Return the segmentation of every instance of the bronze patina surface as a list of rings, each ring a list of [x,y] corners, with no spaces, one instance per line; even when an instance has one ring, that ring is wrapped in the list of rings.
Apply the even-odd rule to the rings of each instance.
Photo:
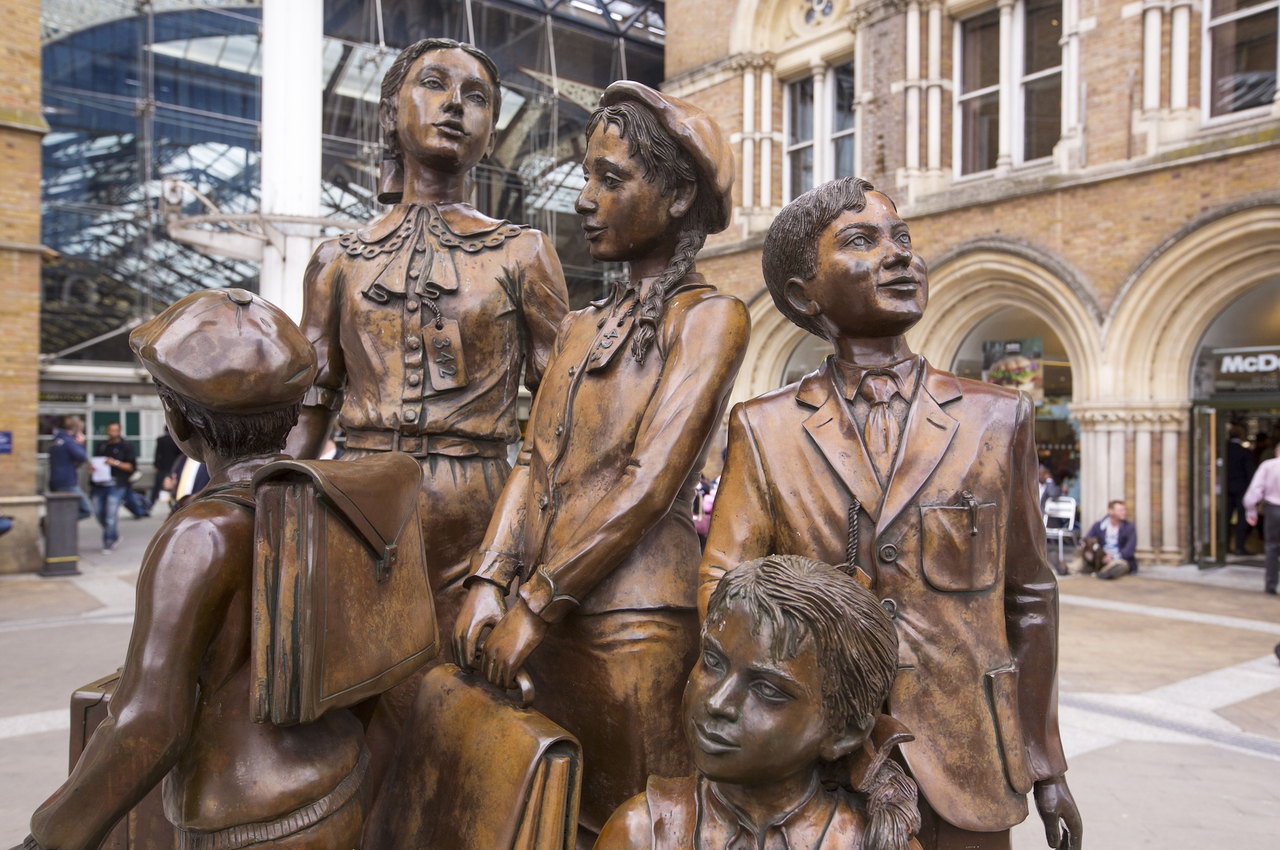
[[[731,415],[728,454],[701,567],[703,607],[721,575],[744,560],[786,552],[861,568],[898,628],[899,674],[888,701],[888,711],[917,737],[901,750],[921,790],[925,847],[1008,847],[1008,829],[1027,816],[1026,793],[1033,791],[1051,846],[1079,848],[1082,822],[1063,775],[1066,769],[1057,723],[1057,584],[1047,560],[1038,497],[1033,405],[1026,396],[988,384],[958,379],[911,353],[902,334],[919,319],[927,302],[927,273],[891,201],[862,181],[847,179],[823,185],[786,206],[768,231],[763,262],[766,281],[779,309],[796,324],[831,341],[834,351],[820,369],[797,383],[735,407]]]

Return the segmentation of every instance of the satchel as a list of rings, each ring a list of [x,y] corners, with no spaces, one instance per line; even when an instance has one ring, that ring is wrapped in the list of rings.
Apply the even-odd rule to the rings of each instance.
[[[418,512],[422,473],[419,463],[408,455],[389,451],[351,461],[276,461],[261,468],[253,478],[256,541],[253,574],[250,699],[253,720],[284,725],[313,722],[327,711],[348,707],[398,685],[438,653],[438,635]]]
[[[580,743],[568,732],[530,707],[534,693],[527,677],[521,674],[523,698],[518,704],[501,691],[452,664],[439,664],[424,677],[381,791],[366,824],[361,845],[364,850],[575,850],[582,763]]]

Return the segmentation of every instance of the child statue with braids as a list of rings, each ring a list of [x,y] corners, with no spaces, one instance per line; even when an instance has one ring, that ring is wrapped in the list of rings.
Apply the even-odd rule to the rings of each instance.
[[[476,667],[493,684],[510,688],[519,669],[526,668],[536,688],[534,707],[578,737],[585,753],[578,844],[588,848],[612,811],[643,788],[649,774],[676,776],[688,773],[688,757],[679,733],[681,691],[697,656],[696,590],[699,543],[691,518],[691,503],[712,435],[721,420],[748,341],[749,317],[742,301],[718,292],[695,272],[694,258],[708,234],[723,230],[729,222],[734,159],[718,127],[703,111],[637,83],[624,81],[610,85],[587,126],[586,183],[576,203],[595,260],[630,263],[630,277],[604,299],[566,317],[534,403],[524,445],[466,583],[470,591],[457,620],[454,652],[459,664]],[[513,580],[520,582],[509,609],[504,601]]]
[[[683,779],[650,777],[646,791],[627,802],[609,819],[594,850],[919,850],[912,836],[920,827],[915,784],[890,756],[894,747],[912,736],[880,711],[898,671],[896,628],[872,591],[844,572],[807,557],[774,555],[745,563],[725,576],[714,590],[702,634],[702,651],[683,696],[684,732],[698,773]]]

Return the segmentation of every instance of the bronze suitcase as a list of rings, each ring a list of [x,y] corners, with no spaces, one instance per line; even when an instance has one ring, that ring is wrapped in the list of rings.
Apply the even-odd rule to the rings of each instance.
[[[111,831],[99,850],[175,850],[177,837],[176,831],[166,818],[163,809],[161,782]],[[73,770],[94,731],[106,718],[111,697],[120,679],[118,671],[77,689],[71,697],[71,721],[69,770]]]
[[[389,452],[349,461],[277,461],[262,468],[253,478],[257,538],[253,580],[251,707],[255,721],[285,725],[312,722],[328,710],[347,707],[392,688],[431,660],[438,653],[438,635],[418,512],[422,473],[419,462],[404,453]]]
[[[581,746],[574,736],[528,706],[532,701],[532,687],[524,677],[525,695],[521,703],[452,664],[440,664],[425,676],[401,735],[400,744],[365,827],[362,850],[575,850],[582,763]]]

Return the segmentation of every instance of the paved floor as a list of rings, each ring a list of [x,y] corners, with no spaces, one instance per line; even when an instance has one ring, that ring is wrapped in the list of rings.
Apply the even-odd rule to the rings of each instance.
[[[1160,568],[1111,583],[1076,576],[1061,582],[1060,721],[1070,766],[1068,780],[1084,815],[1088,850],[1126,850],[1148,847],[1164,850],[1276,846],[1280,825],[1280,668],[1272,649],[1280,639],[1280,599],[1261,594],[1261,570],[1235,565],[1205,574],[1193,568]],[[134,581],[146,543],[162,520],[121,518],[122,543],[114,553],[99,554],[98,530],[91,520],[80,523],[82,576],[50,580],[27,577],[0,578],[0,739],[0,850],[19,842],[31,811],[61,783],[67,772],[68,697],[73,689],[113,671],[123,661],[132,618]],[[1015,850],[1045,847],[1042,827],[1034,814],[1015,830]]]

